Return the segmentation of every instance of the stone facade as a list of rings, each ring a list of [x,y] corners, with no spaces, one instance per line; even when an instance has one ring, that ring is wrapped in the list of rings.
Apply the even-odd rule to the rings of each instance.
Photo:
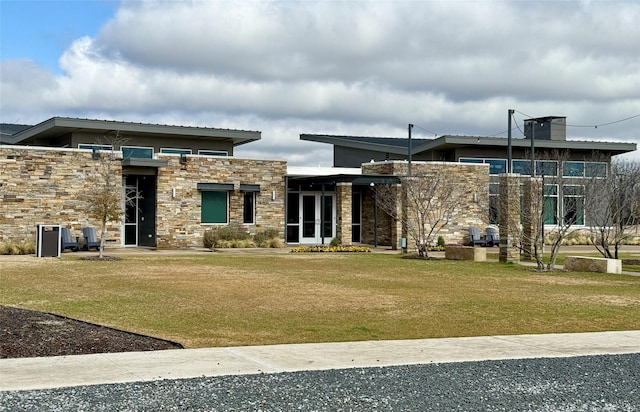
[[[352,236],[352,183],[336,183],[336,211],[337,221],[336,236],[342,244],[351,244]]]
[[[253,234],[262,229],[277,228],[283,237],[286,161],[249,160],[224,157],[188,156],[186,164],[181,164],[179,156],[158,154],[157,159],[166,161],[167,165],[157,168],[156,209],[156,236],[158,248],[198,247],[203,245],[203,232],[214,225],[201,224],[201,194],[197,187],[198,183],[232,184],[235,189],[229,193],[229,224],[243,225],[243,193],[239,189],[240,185],[260,185],[256,195],[254,223],[245,225],[246,230]],[[35,239],[37,224],[60,225],[68,227],[74,236],[81,236],[81,228],[87,226],[99,227],[99,223],[88,218],[84,196],[91,191],[89,176],[96,171],[96,161],[89,150],[10,146],[0,146],[0,242],[15,242]],[[107,237],[114,246],[123,245],[121,222],[107,224]],[[121,160],[114,160],[112,167],[113,173],[122,174]]]
[[[157,248],[177,248],[195,246],[202,246],[202,239],[206,230],[220,225],[201,224],[201,193],[197,188],[198,183],[233,184],[234,188],[229,197],[229,224],[242,225],[251,235],[261,230],[274,228],[279,230],[282,238],[285,225],[284,213],[286,161],[249,160],[225,157],[187,156],[186,164],[181,164],[178,156],[158,155],[158,159],[168,160],[168,166],[159,169],[157,181]],[[240,184],[260,185],[260,191],[256,193],[255,224],[243,225],[243,192],[239,191]]]
[[[0,242],[18,242],[24,240],[35,240],[37,224],[67,226],[74,236],[81,236],[81,227],[90,226],[99,227],[98,222],[90,220],[86,212],[86,196],[91,194],[92,175],[97,174],[97,160],[92,159],[92,152],[69,149],[6,146],[0,146]],[[120,238],[120,224],[108,224],[107,229],[107,238],[116,240]],[[113,159],[111,169],[115,173],[121,173],[121,162]]]
[[[446,243],[453,244],[468,243],[468,227],[473,226],[484,227],[488,219],[488,194],[489,172],[488,165],[441,162],[412,162],[412,176],[416,177],[433,175],[437,174],[446,176],[446,184],[451,184],[456,187],[465,188],[464,195],[457,199],[457,205],[452,211],[451,218],[446,226],[439,230],[433,241],[435,242],[438,236],[443,236]],[[406,228],[403,228],[402,219],[394,219],[385,213],[378,211],[378,225],[379,231],[378,238],[383,240],[381,244],[396,247],[400,238],[407,238],[409,250],[416,248],[415,239],[411,239]],[[379,162],[362,164],[362,172],[366,175],[393,175],[405,180],[408,170],[408,161],[391,161],[389,162]],[[398,208],[402,209],[402,190],[398,187],[397,194]],[[371,214],[371,206],[364,203],[363,199],[363,215],[367,209]]]
[[[520,260],[520,251],[517,243],[519,239],[519,226],[521,209],[520,200],[520,174],[502,174],[499,176],[500,182],[500,210],[499,214],[500,218],[500,245],[499,260],[502,262],[512,262]]]

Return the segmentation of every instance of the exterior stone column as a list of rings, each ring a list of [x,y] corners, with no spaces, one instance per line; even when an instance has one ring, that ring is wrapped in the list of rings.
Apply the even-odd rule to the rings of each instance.
[[[406,203],[405,188],[400,184],[396,184],[394,187],[396,203],[396,208],[398,211],[398,219],[391,219],[391,246],[394,251],[399,248],[399,242],[400,238],[407,236],[406,229],[403,224],[404,218],[406,211]]]
[[[336,231],[336,236],[343,245],[350,245],[352,242],[352,182],[341,182],[336,184],[336,222],[337,226]]]
[[[542,244],[542,237],[541,225],[543,224],[542,209],[542,187],[543,183],[541,178],[529,178],[524,181],[522,213],[523,217],[522,222],[523,227],[522,250],[522,259],[527,260],[533,259],[535,253],[533,248],[538,245],[538,250],[541,250]]]
[[[520,174],[499,174],[499,218],[500,246],[499,260],[502,262],[518,262],[520,259],[519,249],[517,245],[518,239],[521,206],[520,197]]]

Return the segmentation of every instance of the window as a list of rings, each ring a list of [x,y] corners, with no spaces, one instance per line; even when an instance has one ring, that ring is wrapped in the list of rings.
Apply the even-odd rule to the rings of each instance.
[[[584,187],[577,185],[568,185],[563,187],[563,202],[564,224],[567,225],[571,224],[580,225],[584,225]]]
[[[506,173],[506,167],[507,161],[504,159],[494,159],[472,158],[463,158],[459,158],[459,162],[462,163],[489,164],[490,168],[490,175],[497,175],[502,173]]]
[[[536,163],[536,176],[557,176],[558,163],[557,161],[538,160]]]
[[[563,163],[563,177],[584,177],[584,162],[567,161]]]
[[[113,146],[111,145],[88,144],[87,144],[78,144],[78,149],[100,150],[104,151],[108,151],[113,150]]]
[[[513,160],[512,163],[512,171],[513,173],[517,173],[522,175],[526,175],[530,176],[531,174],[531,162],[528,160]]]
[[[243,224],[253,224],[255,221],[255,192],[243,192]]]
[[[198,155],[211,156],[224,156],[222,157],[228,156],[228,152],[226,151],[206,150],[198,150]]]
[[[592,177],[603,178],[607,177],[607,163],[603,162],[585,162],[585,166],[584,170],[585,174],[585,177]]]
[[[144,158],[149,159],[153,158],[153,148],[147,147],[123,146],[121,146],[121,149],[124,159],[133,158]]]
[[[166,148],[161,148],[159,153],[166,154],[192,154],[192,150],[190,149],[186,149]]]
[[[499,224],[499,183],[489,183],[489,224]]]
[[[543,209],[543,214],[544,224],[551,225],[556,225],[558,222],[557,218],[558,214],[558,185],[544,185],[544,193],[543,198],[544,202]]]
[[[224,224],[228,223],[228,191],[206,191],[201,191],[201,223],[206,224]]]

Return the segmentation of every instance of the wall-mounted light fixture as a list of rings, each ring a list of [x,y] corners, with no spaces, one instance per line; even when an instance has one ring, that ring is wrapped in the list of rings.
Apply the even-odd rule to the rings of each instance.
[[[176,188],[172,188],[171,191],[171,195],[174,200],[176,197]]]
[[[274,191],[272,191],[272,201],[275,201],[276,199],[276,192]]]

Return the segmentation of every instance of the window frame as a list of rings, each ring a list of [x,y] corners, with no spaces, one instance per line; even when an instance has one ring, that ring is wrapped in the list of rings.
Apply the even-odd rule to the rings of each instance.
[[[243,191],[243,224],[248,225],[254,225],[256,222],[256,199],[257,201],[256,193],[258,192],[252,191]],[[250,216],[246,213],[249,211],[250,212]],[[250,220],[247,220],[249,216]]]
[[[192,153],[192,149],[169,148],[168,148],[160,148],[160,154],[175,155],[191,155]]]
[[[227,157],[229,156],[228,151],[222,150],[217,150],[199,149],[198,151],[198,155],[204,156],[217,157]]]

